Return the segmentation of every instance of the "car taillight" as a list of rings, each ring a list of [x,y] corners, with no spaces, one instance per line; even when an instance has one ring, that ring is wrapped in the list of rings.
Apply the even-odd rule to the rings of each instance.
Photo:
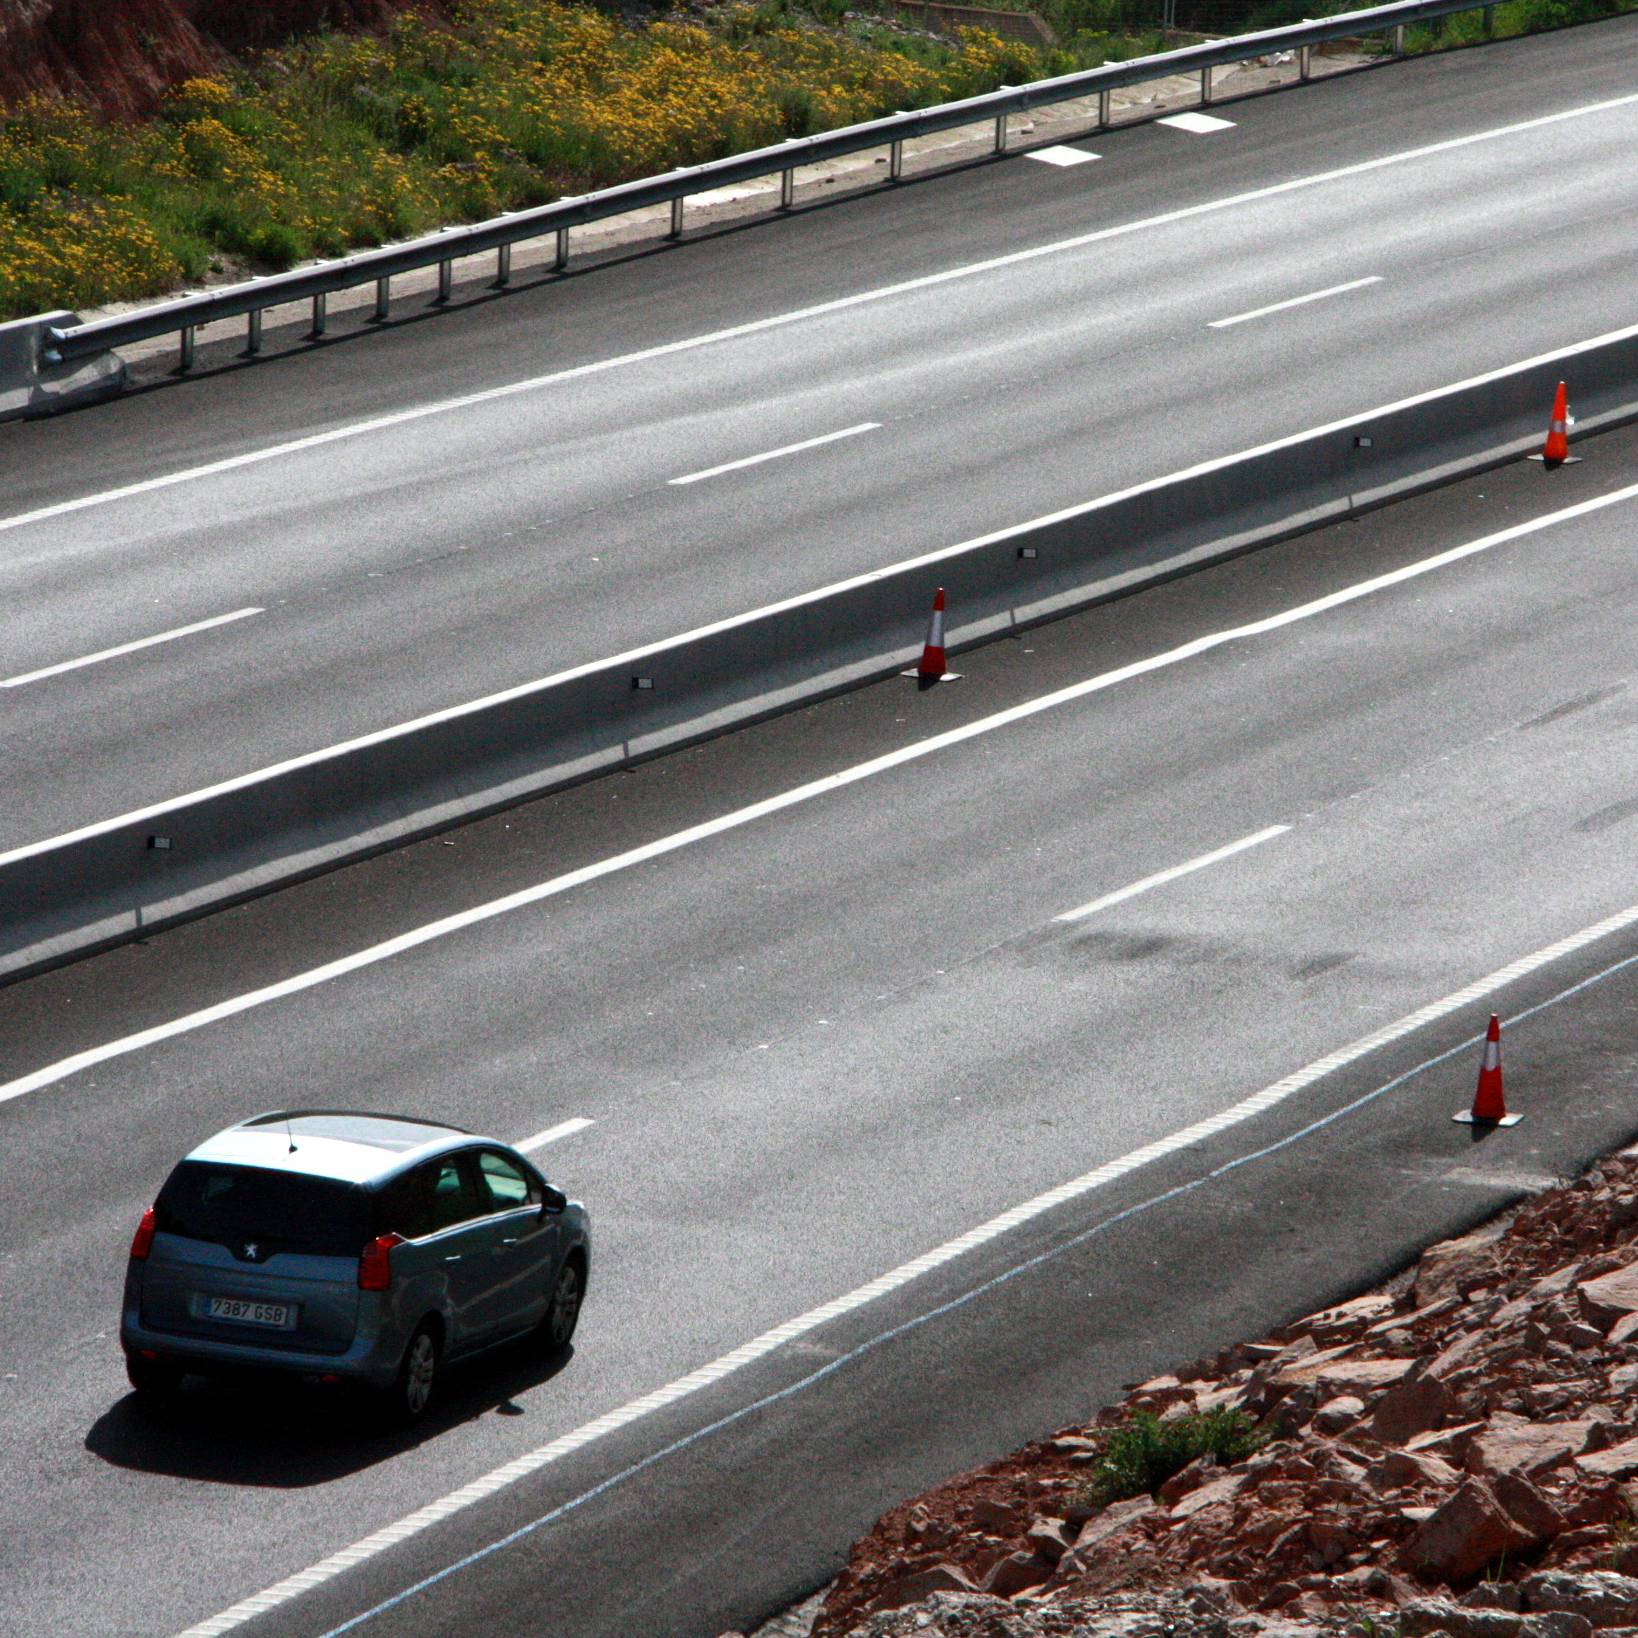
[[[132,1260],[145,1260],[149,1255],[156,1228],[154,1208],[150,1206],[143,1213],[132,1240],[129,1255]]]
[[[357,1282],[359,1289],[369,1291],[384,1291],[390,1287],[390,1253],[392,1248],[405,1242],[402,1237],[394,1232],[378,1237],[364,1247],[359,1260]]]

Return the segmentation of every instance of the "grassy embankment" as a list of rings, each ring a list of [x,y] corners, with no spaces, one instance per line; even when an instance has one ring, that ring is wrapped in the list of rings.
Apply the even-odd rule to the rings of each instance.
[[[1038,76],[1047,66],[1037,53],[976,32],[947,47],[870,30],[827,29],[779,4],[725,8],[707,24],[665,18],[634,28],[593,9],[538,0],[463,0],[446,25],[406,12],[384,37],[324,34],[246,64],[234,79],[193,79],[171,96],[155,119],[136,126],[104,125],[74,104],[33,99],[0,115],[0,317],[142,296],[237,265],[260,271],[588,191],[598,186]]]
[[[0,318],[161,293],[210,273],[274,271],[311,256],[332,255],[800,135],[1156,49],[1155,0],[1011,0],[1053,21],[1064,46],[1044,54],[973,31],[951,46],[892,32],[859,12],[843,20],[847,0],[774,0],[727,6],[704,23],[669,18],[634,27],[593,9],[545,0],[460,0],[447,24],[405,13],[384,37],[325,34],[246,63],[233,79],[195,79],[179,89],[151,122],[107,126],[76,105],[39,99],[0,112]],[[1495,7],[1496,35],[1520,34],[1637,8],[1638,0],[1504,0]],[[1359,0],[1246,0],[1245,28],[1354,6]],[[1439,49],[1482,37],[1482,15],[1474,11],[1410,33],[1411,50]]]

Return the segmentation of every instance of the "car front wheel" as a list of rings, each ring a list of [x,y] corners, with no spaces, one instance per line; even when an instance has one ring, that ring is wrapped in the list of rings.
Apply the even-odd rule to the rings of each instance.
[[[567,1348],[575,1332],[584,1291],[583,1272],[578,1258],[571,1256],[564,1263],[559,1272],[549,1307],[541,1328],[541,1340],[549,1352],[558,1353]]]

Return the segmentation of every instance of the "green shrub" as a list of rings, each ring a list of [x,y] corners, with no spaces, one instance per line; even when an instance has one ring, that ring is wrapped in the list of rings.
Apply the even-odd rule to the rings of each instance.
[[[1108,1435],[1099,1458],[1091,1466],[1086,1490],[1089,1501],[1102,1504],[1157,1491],[1167,1480],[1198,1457],[1211,1455],[1224,1465],[1243,1460],[1265,1441],[1244,1411],[1223,1408],[1201,1413],[1188,1413],[1166,1422],[1147,1412],[1138,1412]]]
[[[800,137],[812,134],[818,127],[818,111],[812,91],[804,86],[794,85],[781,88],[774,94],[782,133],[788,137]]]

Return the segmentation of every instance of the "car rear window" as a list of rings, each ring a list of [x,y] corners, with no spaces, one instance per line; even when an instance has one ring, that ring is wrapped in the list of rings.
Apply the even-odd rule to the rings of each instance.
[[[187,1160],[175,1168],[156,1202],[157,1231],[223,1244],[257,1240],[268,1247],[319,1255],[356,1257],[371,1234],[368,1194],[358,1187],[337,1181],[246,1167]]]

